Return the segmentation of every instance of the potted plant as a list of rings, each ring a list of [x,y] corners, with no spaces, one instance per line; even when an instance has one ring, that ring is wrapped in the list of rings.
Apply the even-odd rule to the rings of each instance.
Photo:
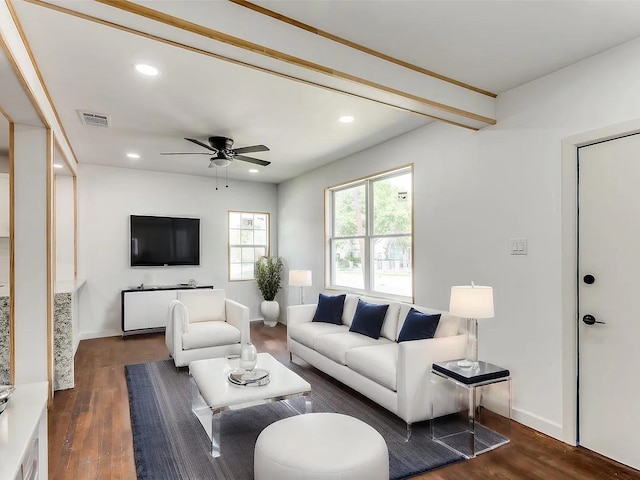
[[[265,325],[270,326],[277,326],[280,311],[279,303],[275,299],[277,293],[281,287],[281,277],[283,266],[283,261],[281,257],[275,257],[263,256],[255,263],[255,276],[258,288],[263,296],[264,300],[261,304],[261,312],[263,316]]]

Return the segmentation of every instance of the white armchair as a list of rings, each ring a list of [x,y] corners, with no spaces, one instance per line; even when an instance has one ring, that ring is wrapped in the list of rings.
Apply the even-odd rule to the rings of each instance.
[[[173,359],[176,367],[187,366],[191,361],[203,359],[221,357],[240,353],[242,343],[248,342],[250,337],[249,328],[249,308],[225,297],[225,291],[221,289],[196,289],[177,292],[177,300],[170,302],[165,338],[166,344]]]

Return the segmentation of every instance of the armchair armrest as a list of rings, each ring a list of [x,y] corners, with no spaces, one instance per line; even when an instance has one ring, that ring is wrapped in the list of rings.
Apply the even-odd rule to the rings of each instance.
[[[243,305],[233,300],[225,299],[225,309],[226,321],[240,330],[241,334],[241,343],[243,344],[250,341],[250,330],[249,319],[250,311],[249,307]]]
[[[464,357],[466,345],[466,334],[452,336],[403,342],[399,342],[399,349],[397,371],[398,414],[409,423],[426,419],[430,417],[430,404],[431,400],[430,385],[430,374],[433,363],[451,360]]]
[[[168,316],[165,337],[165,342],[171,355],[175,358],[176,352],[180,352],[182,349],[182,334],[188,330],[189,321],[188,312],[185,305],[180,300],[174,300],[170,302],[168,309]]]

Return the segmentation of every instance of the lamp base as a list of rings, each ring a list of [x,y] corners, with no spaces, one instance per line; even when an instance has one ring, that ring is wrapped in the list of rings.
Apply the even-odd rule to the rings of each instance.
[[[472,360],[465,359],[457,361],[457,365],[458,367],[466,369],[477,369],[479,366],[478,362]]]

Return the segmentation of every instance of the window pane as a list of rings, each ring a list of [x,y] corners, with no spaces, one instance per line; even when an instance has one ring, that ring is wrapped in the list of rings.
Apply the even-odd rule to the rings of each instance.
[[[230,212],[229,215],[229,228],[240,228],[240,214],[238,213]]]
[[[245,279],[250,279],[254,278],[254,263],[243,263],[242,266],[242,278]]]
[[[240,240],[241,238],[239,229],[230,229],[229,234],[229,242],[231,245],[235,245],[240,244]]]
[[[254,229],[259,230],[266,230],[267,224],[266,215],[264,214],[255,214],[254,217]]]
[[[334,240],[333,257],[333,266],[335,273],[335,285],[360,289],[364,289],[364,271],[361,252],[363,251],[364,243],[364,239],[351,239],[347,240]]]
[[[230,280],[241,280],[242,278],[241,264],[237,263],[231,263],[229,267],[230,276]]]
[[[241,250],[243,249],[236,247],[232,247],[230,250],[230,263],[240,263],[241,261]]]
[[[339,237],[359,235],[364,235],[366,232],[366,200],[365,185],[358,186],[334,192],[334,236]]]
[[[248,262],[251,263],[255,262],[254,253],[254,248],[252,247],[244,247],[246,248],[242,248],[242,262],[244,263]]]
[[[412,293],[411,246],[411,236],[404,236],[402,237],[379,238],[373,239],[373,245],[372,249],[374,253],[373,270],[373,284],[372,289],[377,292],[399,295],[410,297]]]
[[[379,180],[373,182],[373,230],[374,235],[381,235],[411,233],[411,173],[401,175]]]
[[[258,230],[254,231],[254,244],[257,245],[266,245],[266,230]]]
[[[251,230],[242,230],[241,233],[241,244],[244,245],[253,245],[254,243],[254,232]]]
[[[259,247],[255,248],[255,259],[257,260],[263,256],[266,256],[266,248],[262,247]]]
[[[242,214],[241,215],[241,228],[246,229],[253,229],[254,221],[253,219],[254,215],[250,213],[244,213]]]

